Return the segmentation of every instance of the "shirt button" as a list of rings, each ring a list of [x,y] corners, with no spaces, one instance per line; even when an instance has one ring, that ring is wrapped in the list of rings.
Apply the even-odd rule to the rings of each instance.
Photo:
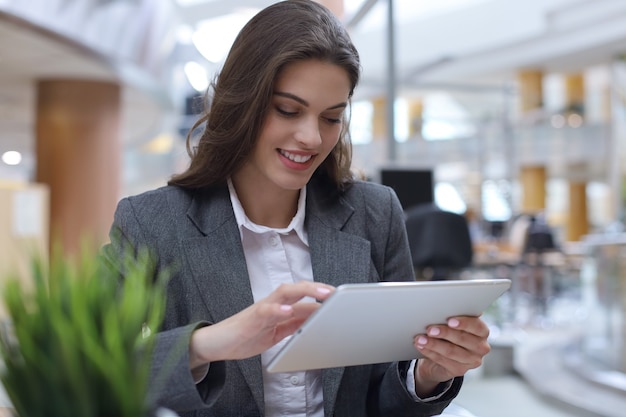
[[[276,246],[278,245],[278,238],[275,236],[271,236],[269,239],[270,244],[275,247]]]
[[[299,379],[298,376],[291,376],[290,379],[290,383],[291,381],[292,385],[297,385],[299,383]]]

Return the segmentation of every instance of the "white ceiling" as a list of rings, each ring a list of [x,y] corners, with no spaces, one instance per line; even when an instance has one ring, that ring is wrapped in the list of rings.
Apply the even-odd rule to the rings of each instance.
[[[475,0],[464,6],[461,1],[447,0],[451,5],[458,4],[451,11],[416,14],[414,8],[434,3],[429,0],[396,0],[394,4],[397,23],[395,28],[398,90],[399,94],[417,94],[435,89],[466,92],[473,89],[479,92],[477,101],[463,103],[470,109],[484,105],[501,106],[501,97],[489,103],[492,93],[514,84],[516,74],[520,68],[538,68],[550,72],[576,72],[595,65],[608,65],[618,55],[626,52],[626,0]],[[124,138],[127,143],[133,143],[158,132],[163,115],[171,112],[171,104],[156,87],[136,82],[139,78],[130,65],[109,58],[48,29],[2,12],[2,6],[11,0],[0,0],[0,154],[8,150],[24,151],[25,161],[21,168],[5,167],[0,161],[0,179],[23,176],[24,169],[30,176],[35,165],[32,152],[34,89],[35,80],[54,77],[79,77],[119,80],[124,84]],[[363,0],[362,5],[373,4],[365,18],[351,28],[352,37],[361,54],[363,63],[363,81],[356,94],[362,97],[384,94],[386,90],[386,28],[384,24],[387,2]],[[193,26],[206,17],[229,13],[244,8],[260,8],[275,2],[266,0],[205,0],[186,6],[173,5],[170,18],[175,22]]]
[[[101,80],[122,82],[123,136],[125,144],[132,145],[159,132],[163,115],[171,110],[171,104],[150,81],[136,82],[140,75],[130,65],[112,60],[107,56],[45,28],[32,24],[21,18],[2,13],[0,8],[0,155],[7,151],[19,151],[23,156],[23,163],[12,168],[0,162],[0,179],[20,180],[33,178],[35,166],[34,145],[34,121],[36,80],[59,78]]]

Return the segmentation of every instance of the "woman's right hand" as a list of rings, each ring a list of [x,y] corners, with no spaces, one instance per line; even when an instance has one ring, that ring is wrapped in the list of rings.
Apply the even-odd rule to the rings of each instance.
[[[294,333],[299,327],[321,304],[314,302],[306,302],[300,301],[305,297],[311,297],[317,300],[323,301],[334,291],[334,287],[326,284],[309,281],[301,281],[293,284],[282,284],[268,296],[229,318],[210,326],[200,328],[193,333],[190,346],[190,366],[192,370],[208,363],[217,361],[242,359],[254,356],[261,353],[277,343],[285,337]]]

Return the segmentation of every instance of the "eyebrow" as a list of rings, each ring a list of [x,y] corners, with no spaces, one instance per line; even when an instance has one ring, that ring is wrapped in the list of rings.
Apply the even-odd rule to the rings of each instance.
[[[305,100],[293,94],[286,92],[275,91],[274,94],[275,95],[291,99],[307,107],[309,107],[310,103]],[[347,107],[347,102],[342,102],[337,104],[326,109],[326,110],[330,110],[339,109]]]

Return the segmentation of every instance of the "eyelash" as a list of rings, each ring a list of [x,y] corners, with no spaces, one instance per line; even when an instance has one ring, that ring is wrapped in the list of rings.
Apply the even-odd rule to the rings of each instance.
[[[278,113],[279,113],[284,116],[291,117],[295,116],[298,113],[296,112],[290,112],[280,109],[282,108],[277,107],[276,109]]]
[[[286,117],[292,117],[296,116],[299,112],[289,112],[282,109],[278,107],[276,107],[277,112],[282,115]],[[332,124],[340,124],[343,120],[339,118],[333,118],[325,117],[324,119],[328,122]]]

